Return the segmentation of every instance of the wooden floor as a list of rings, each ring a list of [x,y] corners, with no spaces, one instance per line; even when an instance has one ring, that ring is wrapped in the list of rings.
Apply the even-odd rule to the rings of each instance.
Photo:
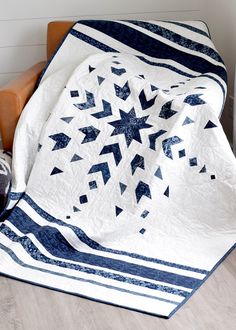
[[[0,330],[10,330],[14,329],[21,330],[99,330],[160,330],[164,329],[179,330],[236,330],[236,251],[235,249],[203,285],[193,296],[171,319],[167,320],[95,302],[70,295],[61,293],[12,280],[4,277],[0,277]]]

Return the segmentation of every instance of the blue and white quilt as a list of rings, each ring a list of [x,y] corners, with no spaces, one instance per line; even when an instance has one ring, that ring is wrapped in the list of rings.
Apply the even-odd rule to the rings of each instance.
[[[95,21],[80,21],[74,25],[44,72],[38,88],[24,110],[18,124],[14,140],[11,190],[8,196],[8,204],[2,216],[4,220],[0,226],[0,272],[7,276],[107,303],[168,318],[194,293],[218,265],[235,246],[236,236],[236,162],[218,118],[223,107],[226,95],[226,72],[225,67],[210,38],[205,24],[201,22],[126,21]]]

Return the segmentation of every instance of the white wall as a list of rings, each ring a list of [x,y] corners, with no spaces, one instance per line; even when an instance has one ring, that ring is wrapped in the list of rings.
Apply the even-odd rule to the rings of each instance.
[[[233,82],[234,68],[236,61],[236,0],[207,0],[206,4],[207,4],[206,18],[211,32],[212,38],[216,46],[223,58],[226,64],[228,70],[229,80],[229,91],[232,95],[233,89]]]
[[[225,62],[227,68],[228,74],[228,80],[229,84],[228,93],[228,97],[227,101],[223,115],[222,122],[226,132],[230,140],[232,141],[232,113],[230,113],[232,108],[232,104],[233,100],[230,100],[230,96],[233,96],[234,74],[236,59],[236,0],[206,0],[206,19],[208,23],[212,36],[212,38],[218,50],[222,56]]]
[[[41,0],[39,1],[25,0],[18,1],[14,0],[0,0],[0,87],[33,64],[46,58],[46,26],[49,21],[57,19],[74,20],[81,18],[120,18],[161,19],[177,19],[181,20],[202,19],[205,0],[147,0],[143,1],[135,0],[83,0]]]

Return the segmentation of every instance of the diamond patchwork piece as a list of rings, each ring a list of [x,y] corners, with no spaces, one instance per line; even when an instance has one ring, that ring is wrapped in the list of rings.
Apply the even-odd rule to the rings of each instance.
[[[92,190],[97,188],[97,184],[96,181],[91,181],[90,180],[89,185],[90,190]]]
[[[146,218],[150,212],[148,210],[144,210],[141,215],[142,218]]]
[[[83,204],[84,204],[88,202],[87,195],[81,195],[80,198],[80,203]]]
[[[179,150],[179,158],[185,157],[186,155],[185,149],[181,150]]]
[[[194,157],[189,159],[189,163],[191,167],[196,166],[197,166],[197,159],[198,158]]]
[[[78,97],[79,95],[79,94],[78,90],[73,90],[75,91],[70,91],[71,98],[72,97]]]

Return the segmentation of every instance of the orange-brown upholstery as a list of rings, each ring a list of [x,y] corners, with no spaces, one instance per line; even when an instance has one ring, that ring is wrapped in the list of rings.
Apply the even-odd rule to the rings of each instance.
[[[12,146],[14,134],[17,122],[22,111],[32,94],[35,88],[36,83],[42,71],[45,66],[46,62],[40,62],[21,74],[18,78],[4,86],[5,87],[0,88],[0,132],[2,139],[3,149],[8,151],[12,151]],[[57,21],[48,23],[47,46],[47,58],[49,59],[60,43],[63,38],[74,22],[62,21]]]

